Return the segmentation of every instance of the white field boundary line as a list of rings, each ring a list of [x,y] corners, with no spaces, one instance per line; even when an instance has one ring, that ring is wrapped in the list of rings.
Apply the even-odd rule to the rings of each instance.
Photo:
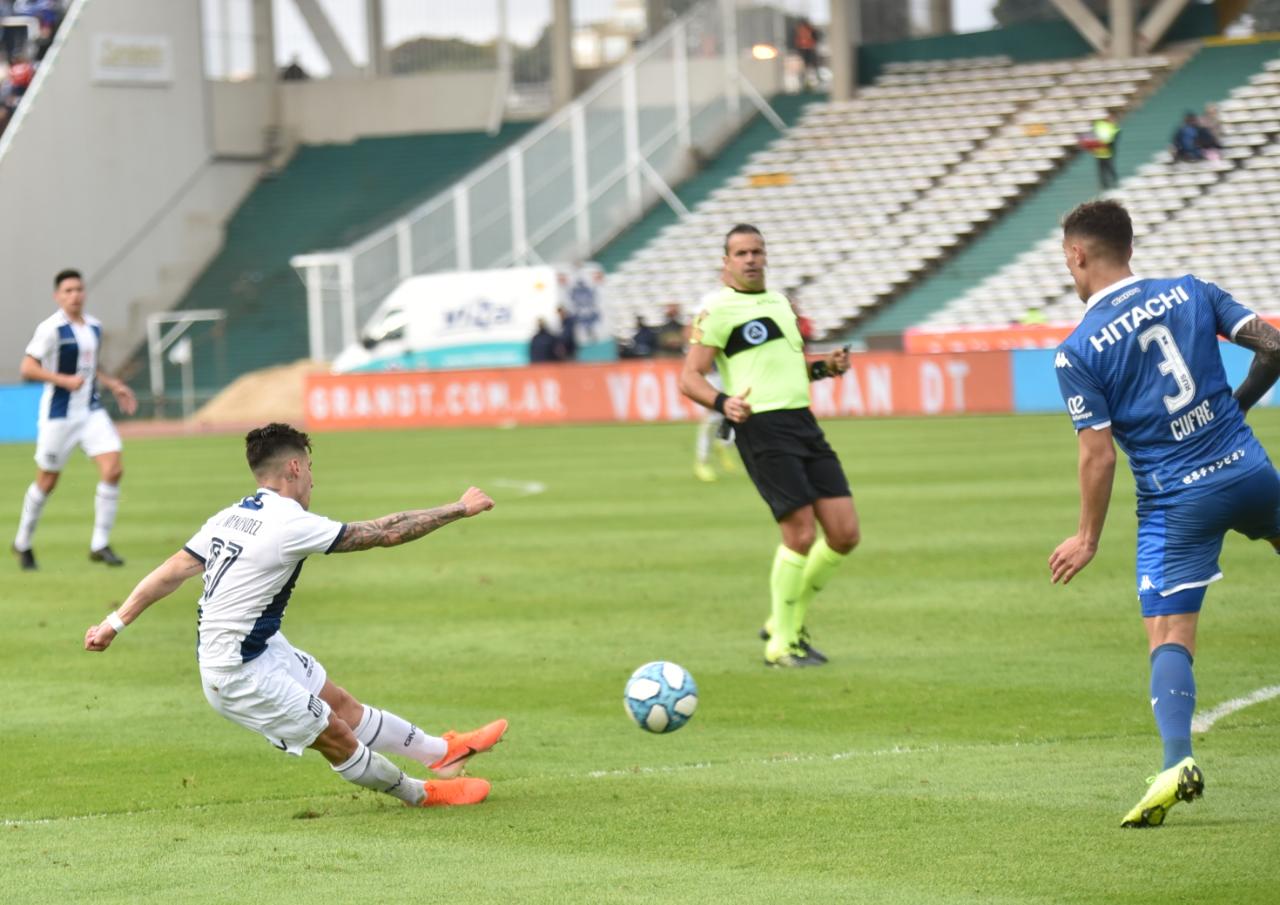
[[[544,493],[547,489],[547,484],[537,481],[526,481],[513,479],[497,478],[492,483],[493,487],[514,491],[514,494],[503,494],[506,496],[525,497]]]
[[[1216,706],[1208,711],[1198,714],[1192,719],[1192,733],[1205,733],[1219,720],[1249,706],[1267,701],[1280,696],[1280,685],[1274,685],[1258,689],[1245,696],[1229,700]]]
[[[596,779],[680,773],[726,766],[763,766],[794,763],[835,762],[856,758],[870,758],[963,751],[1014,749],[1060,745],[1066,742],[1105,739],[1113,736],[1079,737],[949,746],[933,745],[917,747],[897,745],[881,749],[844,751],[828,755],[804,754],[781,754],[770,757],[736,761],[702,762],[655,767],[641,767],[591,771],[585,774],[567,774],[564,779]],[[171,808],[155,808],[47,818],[17,819],[0,820],[0,827],[24,827],[90,821],[116,817],[132,817],[165,813],[206,811],[214,808],[273,802],[299,801],[295,796],[220,802]],[[1280,685],[1264,687],[1242,697],[1230,700],[1196,717],[1193,721],[1193,732],[1204,733],[1220,719],[1253,704],[1260,703],[1280,696]],[[544,776],[525,776],[503,780],[503,786],[532,781],[545,781]],[[349,795],[348,789],[306,797],[306,801]]]

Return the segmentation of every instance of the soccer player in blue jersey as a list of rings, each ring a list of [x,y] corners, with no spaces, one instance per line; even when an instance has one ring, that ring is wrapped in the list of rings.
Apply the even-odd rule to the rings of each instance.
[[[1266,452],[1244,420],[1244,414],[1280,377],[1280,333],[1215,285],[1188,275],[1171,279],[1141,278],[1131,272],[1133,229],[1127,210],[1112,200],[1080,204],[1064,219],[1064,254],[1077,291],[1087,307],[1080,324],[1058,349],[1055,362],[1059,385],[1078,436],[1081,503],[1078,532],[1060,543],[1049,558],[1052,582],[1068,583],[1096,554],[1111,495],[1118,443],[1129,458],[1138,497],[1137,591],[1149,643],[1151,670],[1151,704],[1164,749],[1164,765],[1142,798],[1121,822],[1124,827],[1159,826],[1173,805],[1202,795],[1205,777],[1192,754],[1191,727],[1196,691],[1192,668],[1198,616],[1208,585],[1222,577],[1218,560],[1226,532],[1231,529],[1280,549],[1280,479]],[[1257,353],[1247,376],[1233,394],[1225,375],[1218,344],[1219,334]]]

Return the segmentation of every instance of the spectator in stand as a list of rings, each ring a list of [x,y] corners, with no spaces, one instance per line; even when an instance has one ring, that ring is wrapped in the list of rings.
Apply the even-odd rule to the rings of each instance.
[[[636,329],[629,343],[620,350],[621,357],[628,358],[648,358],[653,357],[658,347],[658,333],[644,322],[643,317],[636,315]]]
[[[792,43],[803,64],[801,79],[803,88],[817,88],[820,83],[817,48],[818,34],[814,26],[808,19],[802,17],[798,22],[793,30]]]
[[[577,319],[565,306],[560,306],[557,311],[561,321],[561,331],[559,339],[562,360],[569,361],[576,360],[578,348],[577,339]]]
[[[1092,140],[1089,144],[1089,149],[1097,159],[1100,189],[1104,192],[1115,187],[1119,180],[1115,167],[1115,156],[1120,129],[1113,114],[1109,112],[1104,116],[1094,121],[1092,125]]]
[[[1207,160],[1221,160],[1223,146],[1216,132],[1206,124],[1206,119],[1202,116],[1197,118],[1197,125],[1196,142]]]
[[[307,80],[311,77],[301,65],[298,57],[294,55],[289,64],[281,70],[280,77],[281,81],[302,81]]]
[[[561,352],[559,340],[549,329],[545,320],[540,318],[537,322],[537,330],[530,341],[529,350],[529,360],[531,364],[554,362],[560,360]]]
[[[34,75],[34,67],[29,63],[20,61],[14,63],[10,66],[8,75],[0,84],[0,106],[6,109],[11,118],[27,89]]]
[[[0,30],[0,55],[7,61],[11,61],[19,56],[27,37],[26,29],[16,26],[2,26]],[[12,0],[0,0],[0,19],[14,16],[14,5]]]
[[[1211,131],[1215,137],[1220,139],[1224,132],[1219,110],[1216,104],[1208,103],[1205,107],[1199,119],[1201,126]]]
[[[685,351],[686,333],[686,327],[680,316],[680,306],[676,304],[668,304],[664,310],[666,319],[663,324],[658,327],[656,333],[656,354],[665,357],[683,357]]]
[[[1199,133],[1200,129],[1195,112],[1187,112],[1182,123],[1173,134],[1171,152],[1175,161],[1199,161],[1204,159],[1204,152],[1199,143]]]

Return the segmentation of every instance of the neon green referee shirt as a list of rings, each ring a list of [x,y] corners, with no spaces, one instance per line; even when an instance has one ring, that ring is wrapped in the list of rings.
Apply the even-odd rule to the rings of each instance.
[[[802,339],[794,312],[785,296],[768,290],[752,293],[725,288],[705,301],[706,306],[695,319],[690,338],[692,343],[716,349],[716,365],[722,377],[726,394],[738,395],[750,388],[749,404],[754,412],[806,408],[810,405],[809,380]]]

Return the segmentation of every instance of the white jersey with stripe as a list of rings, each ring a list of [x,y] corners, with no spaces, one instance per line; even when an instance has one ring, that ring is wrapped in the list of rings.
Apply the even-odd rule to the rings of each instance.
[[[183,548],[205,564],[204,587],[198,610],[198,657],[202,669],[234,669],[262,654],[269,638],[279,631],[285,609],[307,555],[330,552],[345,532],[345,524],[306,511],[298,502],[264,488],[212,516]]]
[[[85,314],[80,324],[72,322],[63,311],[59,310],[39,324],[25,350],[25,354],[34,358],[47,370],[60,374],[77,374],[85,380],[79,389],[70,391],[46,382],[39,406],[39,421],[82,417],[93,409],[102,408],[96,383],[101,335],[101,322]]]

